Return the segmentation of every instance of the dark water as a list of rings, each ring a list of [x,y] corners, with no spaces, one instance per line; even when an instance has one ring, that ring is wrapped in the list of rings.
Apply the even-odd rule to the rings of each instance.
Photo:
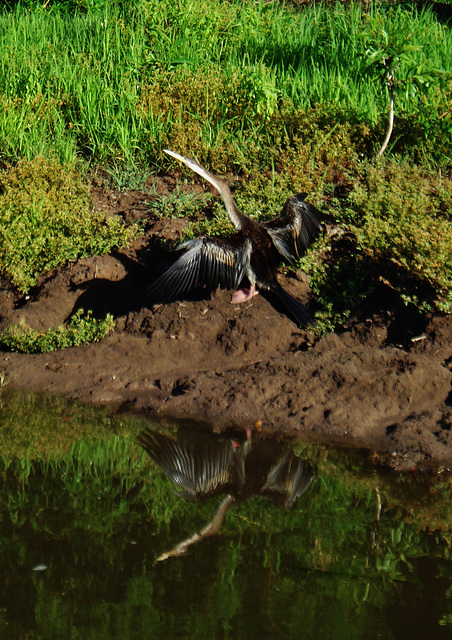
[[[384,639],[450,638],[452,634],[452,519],[449,476],[400,476],[373,468],[365,454],[344,452],[301,442],[293,446],[240,432],[215,437],[195,428],[158,429],[140,419],[119,417],[42,398],[4,395],[0,413],[1,453],[0,570],[0,638],[84,638],[243,638]],[[150,428],[143,441],[148,453],[137,442],[137,433]]]

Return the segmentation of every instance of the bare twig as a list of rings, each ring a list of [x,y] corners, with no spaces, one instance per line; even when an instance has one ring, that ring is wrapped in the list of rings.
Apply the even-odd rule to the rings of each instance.
[[[385,139],[380,149],[374,158],[378,159],[382,156],[389,142],[392,135],[394,124],[394,115],[395,93],[394,87],[395,83],[395,73],[398,67],[398,65],[392,70],[388,71],[386,78],[386,84],[388,87],[390,94],[390,99],[389,120],[388,127]],[[388,61],[385,63],[387,66]]]

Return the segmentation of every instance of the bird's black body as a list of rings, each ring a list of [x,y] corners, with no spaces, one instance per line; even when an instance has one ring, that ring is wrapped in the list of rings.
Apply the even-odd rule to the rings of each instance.
[[[281,256],[294,266],[296,258],[301,257],[318,234],[321,228],[316,209],[304,201],[306,194],[298,194],[288,198],[279,216],[267,222],[259,223],[240,212],[233,199],[229,187],[226,182],[214,176],[193,160],[171,151],[164,150],[170,155],[176,158],[210,182],[220,193],[231,221],[238,231],[226,239],[206,236],[184,242],[176,249],[182,253],[169,268],[150,285],[146,292],[147,297],[156,301],[170,300],[204,286],[210,289],[218,287],[237,290],[247,280],[251,288],[238,291],[233,295],[232,302],[242,302],[254,296],[260,290],[276,294],[295,320],[302,325],[312,324],[311,315],[307,308],[285,291],[277,281],[277,270]]]

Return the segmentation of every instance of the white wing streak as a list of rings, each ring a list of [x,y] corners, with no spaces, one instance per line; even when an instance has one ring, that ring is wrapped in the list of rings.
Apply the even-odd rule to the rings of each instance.
[[[177,254],[182,253],[168,269],[152,283],[145,294],[150,298],[159,301],[175,298],[183,293],[188,293],[198,288],[205,287],[212,289],[219,287],[226,289],[236,289],[245,276],[250,263],[251,249],[251,241],[247,238],[241,238],[239,243],[236,237],[232,236],[226,240],[206,236],[186,241],[178,247]]]

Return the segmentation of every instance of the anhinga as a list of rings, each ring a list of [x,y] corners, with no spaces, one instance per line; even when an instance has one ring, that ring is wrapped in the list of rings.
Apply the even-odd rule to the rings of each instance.
[[[298,194],[288,198],[279,216],[263,223],[258,223],[241,212],[234,201],[228,184],[209,172],[194,160],[165,149],[166,153],[177,159],[211,183],[220,194],[230,219],[237,231],[227,238],[204,236],[183,242],[177,249],[181,256],[146,289],[146,297],[153,299],[173,299],[203,286],[213,289],[219,286],[225,289],[235,289],[230,302],[240,303],[250,299],[261,290],[276,294],[298,324],[307,326],[312,323],[312,317],[307,308],[283,289],[277,280],[277,270],[281,256],[295,266],[295,259],[301,257],[318,234],[322,227],[317,216],[318,212],[314,207],[304,201],[306,194]],[[249,282],[249,288],[238,288],[245,279]]]
[[[208,524],[199,532],[193,534],[156,559],[159,561],[186,553],[191,545],[218,532],[229,509],[234,505],[257,495],[268,497],[278,508],[291,509],[298,498],[307,492],[316,474],[310,465],[294,455],[293,451],[281,442],[259,438],[252,441],[251,431],[233,437],[192,430],[180,430],[176,438],[147,429],[139,434],[138,439],[140,444],[164,473],[178,488],[177,495],[188,500],[199,501],[218,495],[226,494]]]

